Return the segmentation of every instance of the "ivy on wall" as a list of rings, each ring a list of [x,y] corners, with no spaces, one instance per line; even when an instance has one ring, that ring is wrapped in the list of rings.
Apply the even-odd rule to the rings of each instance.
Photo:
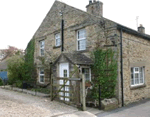
[[[95,78],[93,80],[94,85],[92,93],[93,93],[92,95],[94,99],[98,100],[99,98],[99,84],[101,88],[101,97],[102,99],[107,98],[111,98],[115,96],[115,90],[117,79],[117,59],[114,58],[117,58],[115,53],[116,52],[111,49],[103,49],[97,48],[93,51],[92,55],[93,57],[94,65],[92,67],[92,71],[94,75]]]
[[[35,39],[33,39],[35,38],[31,39],[27,46],[26,50],[25,59],[25,63],[26,69],[25,67],[26,71],[26,80],[33,80],[34,79],[35,80],[37,75],[36,70],[36,65],[34,63],[34,53],[35,43]]]

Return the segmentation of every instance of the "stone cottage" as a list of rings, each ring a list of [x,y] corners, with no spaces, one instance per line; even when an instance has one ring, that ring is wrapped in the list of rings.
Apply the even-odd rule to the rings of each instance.
[[[61,2],[55,1],[53,5],[36,32],[34,36],[35,42],[34,62],[37,64],[38,70],[38,75],[37,82],[41,84],[47,84],[49,81],[49,76],[44,73],[44,69],[38,57],[46,57],[47,62],[50,62],[52,58],[50,58],[49,53],[54,60],[54,68],[53,72],[54,76],[59,77],[68,77],[73,70],[74,65],[80,66],[81,72],[83,74],[85,74],[85,78],[90,81],[92,80],[91,73],[91,67],[90,67],[93,63],[88,52],[92,51],[98,41],[99,41],[101,45],[105,45],[105,41],[103,37],[104,33],[102,27],[98,25],[105,22],[105,25],[109,31],[109,36],[108,45],[114,45],[114,50],[119,50],[118,65],[118,75],[117,80],[118,80],[116,96],[120,104],[127,104],[141,99],[150,97],[150,64],[149,60],[150,54],[150,36],[145,33],[145,29],[141,24],[137,31],[129,28],[125,26],[121,25],[103,17],[103,3],[99,1],[93,0],[95,1],[90,0],[88,5],[86,6],[87,12],[78,9]],[[64,22],[63,29],[63,35],[62,33],[61,26],[62,18]],[[62,35],[65,38],[61,44],[61,40]],[[61,50],[63,49],[63,53]]]

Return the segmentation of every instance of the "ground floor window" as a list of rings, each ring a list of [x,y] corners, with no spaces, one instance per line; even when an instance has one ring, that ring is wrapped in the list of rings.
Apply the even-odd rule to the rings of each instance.
[[[40,83],[44,83],[44,68],[40,68],[39,73],[39,81]]]
[[[144,67],[132,67],[131,70],[131,86],[140,85],[144,84]]]
[[[87,81],[91,81],[91,69],[89,68],[82,68],[82,74],[86,75],[85,76],[85,80]]]

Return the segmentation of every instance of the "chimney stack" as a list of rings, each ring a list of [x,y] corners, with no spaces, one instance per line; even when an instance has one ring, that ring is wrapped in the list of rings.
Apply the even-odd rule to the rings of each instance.
[[[103,16],[103,3],[99,1],[93,0],[93,3],[92,0],[89,0],[89,5],[86,6],[87,10],[87,12],[96,16],[101,16],[99,17]]]
[[[138,28],[138,32],[145,34],[145,29],[141,23],[140,26]]]

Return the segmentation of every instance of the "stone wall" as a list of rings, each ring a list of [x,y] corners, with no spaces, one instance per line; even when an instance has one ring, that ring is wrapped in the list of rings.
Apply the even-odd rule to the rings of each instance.
[[[59,14],[59,11],[63,9],[64,25],[64,52],[72,52],[77,51],[77,39],[76,34],[77,36],[77,30],[84,28],[86,29],[86,40],[87,38],[86,46],[86,50],[84,51],[79,51],[90,57],[90,53],[92,50],[96,45],[97,40],[101,41],[101,44],[104,45],[105,41],[103,35],[104,37],[104,32],[100,27],[98,24],[99,24],[101,20],[106,20],[106,26],[109,27],[113,27],[108,29],[110,31],[108,31],[110,36],[114,36],[114,35],[116,31],[114,28],[115,25],[114,22],[110,21],[111,20],[96,18],[96,17],[85,12],[72,7],[58,1],[56,1],[52,7],[50,11],[47,15],[43,21],[41,25],[37,31],[34,36],[35,40],[35,50],[34,57],[35,63],[40,64],[41,64],[39,60],[37,58],[39,55],[39,49],[40,51],[39,42],[41,40],[45,40],[45,56],[47,59],[48,62],[51,59],[48,53],[52,53],[51,54],[53,58],[53,62],[61,53],[61,47],[55,47],[55,35],[56,33],[60,33],[61,30],[60,27],[61,18]],[[108,43],[111,44],[110,39]]]
[[[126,104],[140,100],[144,98],[146,98],[150,97],[150,62],[150,41],[140,37],[125,33],[124,31],[123,34],[123,70],[124,88],[124,96],[125,104]],[[141,67],[144,66],[145,68],[145,83],[141,88],[140,86],[134,87],[132,86],[131,88],[131,67]]]

